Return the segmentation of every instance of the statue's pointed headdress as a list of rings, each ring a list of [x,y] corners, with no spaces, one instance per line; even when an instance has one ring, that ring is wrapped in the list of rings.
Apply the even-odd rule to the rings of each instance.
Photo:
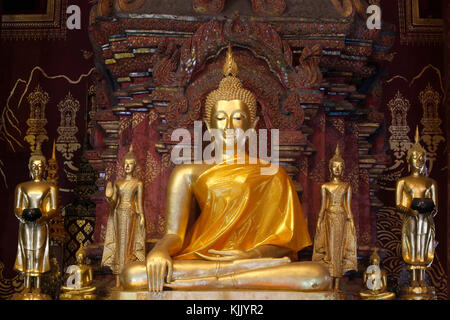
[[[55,139],[53,142],[52,151],[52,155],[51,159],[56,161],[56,156],[55,143]]]
[[[29,164],[31,164],[31,162],[37,160],[41,160],[46,166],[47,164],[46,157],[43,155],[41,147],[41,143],[37,143],[36,146],[35,150],[31,153],[31,155],[29,159]]]
[[[225,63],[223,67],[223,75],[226,77],[230,76],[233,77],[237,77],[238,72],[238,68],[233,56],[231,44],[230,42],[228,45],[227,55],[226,53],[226,59]]]
[[[423,153],[426,157],[426,150],[421,146],[420,142],[420,138],[418,126],[416,126],[416,130],[415,134],[414,143],[412,147],[408,150],[407,159],[409,159],[409,158],[413,152],[418,152]]]
[[[373,252],[370,257],[370,263],[372,263],[376,258],[377,260],[379,263],[379,264],[381,263],[380,259],[380,255],[379,257],[377,250],[378,251],[376,247],[373,250]]]
[[[250,117],[253,122],[256,118],[257,103],[256,98],[252,92],[243,88],[241,81],[237,77],[238,71],[238,67],[233,55],[231,44],[228,44],[228,49],[226,55],[226,59],[222,71],[224,77],[220,82],[219,87],[208,94],[205,105],[205,115],[204,117],[207,123],[209,123],[212,115],[211,114],[213,108],[217,102],[223,100],[227,101],[236,100],[241,100],[248,106],[250,113]]]
[[[135,160],[135,161],[137,165],[137,159],[133,151],[133,145],[131,144],[129,148],[129,150],[125,155],[123,159],[123,160],[127,159],[131,159]]]
[[[340,162],[344,163],[344,159],[341,156],[339,145],[338,143],[335,150],[335,152],[334,156],[330,159],[330,164],[334,162]]]
[[[83,258],[87,257],[86,256],[85,245],[81,245],[79,249],[78,249],[76,253],[76,257],[81,254],[82,254]]]

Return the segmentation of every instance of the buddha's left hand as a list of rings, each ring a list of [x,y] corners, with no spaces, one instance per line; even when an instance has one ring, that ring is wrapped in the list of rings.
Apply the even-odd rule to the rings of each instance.
[[[142,213],[138,213],[139,224],[142,226],[146,226],[145,225],[144,215]]]
[[[240,249],[232,250],[226,250],[220,251],[212,249],[211,249],[207,252],[215,255],[219,255],[216,257],[212,257],[196,252],[197,255],[206,260],[211,261],[231,261],[243,259],[250,259],[255,258],[254,254],[250,251],[238,250]]]

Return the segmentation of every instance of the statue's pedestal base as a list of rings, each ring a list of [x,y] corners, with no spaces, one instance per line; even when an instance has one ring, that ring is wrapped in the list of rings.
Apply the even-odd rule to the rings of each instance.
[[[59,298],[59,300],[96,300],[97,298],[95,294],[91,293],[81,293],[77,294],[73,293],[62,293]]]
[[[400,289],[399,299],[404,300],[436,300],[437,298],[436,294],[435,289],[434,287],[426,286],[427,287],[422,286],[419,286],[415,287],[404,287]]]
[[[40,293],[15,293],[11,298],[11,300],[52,300],[50,296],[46,294]]]
[[[222,291],[164,291],[160,293],[150,293],[146,291],[131,292],[121,291],[111,291],[111,292],[107,299],[110,300],[340,300],[344,299],[343,294],[336,292],[305,292],[283,291],[268,290],[264,291],[234,290],[226,290]]]
[[[360,293],[360,298],[363,300],[394,300],[395,298],[395,293],[391,292],[385,292],[379,293],[373,292],[369,290],[367,290]]]

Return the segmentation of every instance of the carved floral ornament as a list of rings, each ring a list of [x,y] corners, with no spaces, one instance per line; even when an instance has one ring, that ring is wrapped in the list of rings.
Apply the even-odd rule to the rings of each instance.
[[[59,133],[56,143],[56,149],[63,154],[63,156],[66,160],[70,160],[74,157],[74,152],[78,150],[81,146],[77,139],[75,135],[78,131],[78,128],[76,124],[76,117],[78,110],[79,112],[80,105],[79,101],[74,98],[70,92],[69,92],[64,100],[60,101],[58,105],[58,109],[61,116],[60,125],[57,129],[58,135]]]
[[[153,75],[157,87],[171,87],[171,91],[159,89],[152,92],[152,101],[168,101],[169,105],[166,117],[169,126],[173,128],[193,126],[193,121],[201,119],[203,100],[209,92],[216,88],[220,80],[223,63],[218,58],[231,42],[236,55],[237,62],[240,67],[239,76],[245,87],[256,94],[267,128],[298,130],[303,123],[304,117],[301,103],[320,103],[323,95],[319,90],[322,80],[319,64],[322,49],[317,45],[311,48],[305,48],[299,60],[300,65],[294,68],[287,58],[286,51],[290,49],[284,45],[280,37],[271,25],[243,20],[237,15],[233,20],[221,21],[212,20],[200,27],[190,39],[185,41],[180,49],[173,48],[168,56],[162,54],[155,63]],[[209,42],[202,40],[208,34]],[[207,69],[201,69],[210,60]]]
[[[42,89],[39,84],[28,96],[27,99],[30,105],[30,113],[29,118],[26,122],[29,127],[26,133],[24,140],[28,142],[30,145],[31,152],[35,152],[36,150],[40,149],[41,145],[44,141],[48,140],[47,132],[45,128],[47,121],[45,112],[47,103],[49,102],[49,94]]]
[[[390,147],[396,159],[398,160],[403,158],[406,152],[410,148],[411,144],[410,140],[408,136],[410,129],[407,122],[407,117],[408,111],[410,107],[410,102],[398,91],[394,98],[388,102],[388,107],[391,112],[392,121],[391,125],[388,129],[392,136],[389,139]]]
[[[142,9],[145,5],[146,0],[98,0],[98,3],[96,11],[96,16],[109,16],[116,12],[130,12]],[[285,0],[239,0],[242,1],[250,1],[252,6],[252,10],[256,15],[277,16],[281,15],[287,10],[287,5]],[[362,17],[366,17],[366,9],[368,5],[366,1],[362,0],[328,0],[342,17],[348,17],[352,15],[356,12]],[[195,12],[203,14],[216,14],[222,12],[227,4],[227,0],[190,0],[192,3],[192,8]],[[380,0],[369,0],[369,4],[378,4]]]
[[[421,120],[421,123],[424,127],[422,131],[422,138],[427,150],[427,157],[429,161],[429,173],[432,169],[435,161],[436,161],[439,147],[441,143],[446,141],[442,133],[440,126],[442,123],[438,110],[441,103],[441,95],[428,83],[427,87],[419,93],[419,97],[423,110],[423,116]]]

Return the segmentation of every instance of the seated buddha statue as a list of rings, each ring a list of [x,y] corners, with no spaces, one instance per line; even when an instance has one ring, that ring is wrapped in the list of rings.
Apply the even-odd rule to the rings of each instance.
[[[240,129],[244,131],[255,128],[258,119],[256,115],[257,104],[255,96],[243,87],[237,76],[237,68],[229,45],[224,70],[224,76],[218,88],[208,95],[205,106],[205,121],[209,131],[218,130],[222,133],[213,137],[216,148],[223,147],[221,161],[217,164],[181,164],[174,169],[169,180],[166,210],[166,232],[147,255],[145,263],[137,262],[127,265],[121,274],[121,283],[125,291],[148,290],[152,292],[160,292],[167,287],[173,290],[268,289],[299,291],[328,291],[331,279],[327,269],[323,264],[312,262],[292,262],[298,251],[312,244],[302,209],[292,181],[281,167],[272,175],[261,174],[261,169],[271,166],[263,161],[250,161],[247,153],[244,163],[239,163],[229,150],[246,143],[235,139],[229,144],[229,129]],[[194,200],[200,209],[200,214],[195,217]]]
[[[85,263],[86,255],[83,246],[76,252],[76,258],[77,264],[69,266],[66,271],[69,275],[66,285],[61,287],[62,293],[60,296],[60,300],[92,300],[96,298],[95,293],[96,287],[92,286],[93,280],[93,272],[91,267]]]
[[[363,280],[365,284],[366,289],[360,292],[360,295],[363,300],[391,300],[395,298],[395,293],[387,291],[387,275],[385,271],[380,267],[380,258],[377,252],[376,247],[370,257],[370,264],[366,270],[363,275]]]

